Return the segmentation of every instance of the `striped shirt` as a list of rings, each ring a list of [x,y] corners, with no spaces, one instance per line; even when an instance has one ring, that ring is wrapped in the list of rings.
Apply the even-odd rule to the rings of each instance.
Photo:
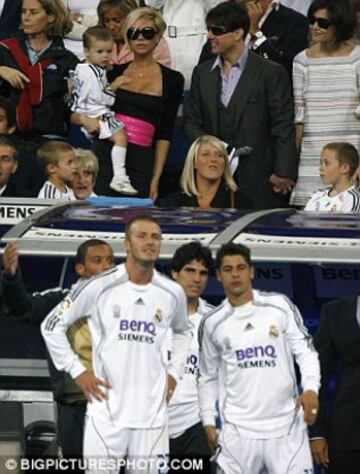
[[[46,181],[43,186],[39,192],[37,197],[41,199],[64,199],[69,201],[73,200],[77,200],[73,192],[69,187],[65,186],[65,192],[60,191],[54,184],[49,181]]]
[[[304,126],[298,175],[298,179],[291,198],[291,204],[304,206],[313,193],[323,186],[318,169],[321,150],[327,143],[336,141],[349,142],[359,151],[360,147],[360,107],[360,46],[356,46],[348,56],[342,57],[330,57],[312,58],[307,56],[307,50],[301,52],[294,59],[293,75],[295,110],[295,123]]]

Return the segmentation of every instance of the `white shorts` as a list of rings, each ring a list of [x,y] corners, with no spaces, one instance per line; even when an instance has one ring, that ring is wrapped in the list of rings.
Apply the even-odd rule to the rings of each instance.
[[[124,123],[116,118],[113,112],[100,116],[99,120],[100,130],[98,134],[92,134],[88,133],[84,127],[81,128],[82,131],[88,139],[92,140],[96,138],[103,139],[107,139],[114,133],[119,130],[124,128]]]
[[[119,470],[119,466],[125,466],[125,472],[144,474],[165,474],[168,472],[167,465],[169,457],[169,441],[167,427],[148,429],[135,429],[123,428],[115,425],[109,420],[105,421],[88,415],[86,419],[84,437],[84,459],[87,464],[86,474],[118,474]]]
[[[219,467],[218,473],[233,474],[312,474],[314,473],[307,431],[302,423],[296,422],[289,435],[283,437],[270,439],[255,439],[245,438],[240,435],[235,425],[229,424],[224,424],[219,436],[219,443],[218,453],[215,459]]]

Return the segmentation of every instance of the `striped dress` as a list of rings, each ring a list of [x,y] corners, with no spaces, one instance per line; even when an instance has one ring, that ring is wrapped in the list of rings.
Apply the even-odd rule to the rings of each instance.
[[[295,124],[304,124],[304,131],[301,148],[298,179],[291,197],[291,204],[299,206],[305,205],[311,194],[323,186],[319,174],[319,161],[322,148],[329,142],[340,141],[350,142],[360,151],[360,46],[355,46],[352,52],[346,57],[312,58],[307,57],[305,49],[294,58],[293,74],[295,109]]]

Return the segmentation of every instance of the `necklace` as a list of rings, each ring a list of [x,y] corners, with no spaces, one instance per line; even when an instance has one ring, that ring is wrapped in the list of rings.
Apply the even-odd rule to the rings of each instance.
[[[141,78],[145,77],[146,74],[147,76],[152,69],[153,69],[153,65],[151,64],[150,64],[147,66],[139,67],[133,66],[132,70],[135,76]]]

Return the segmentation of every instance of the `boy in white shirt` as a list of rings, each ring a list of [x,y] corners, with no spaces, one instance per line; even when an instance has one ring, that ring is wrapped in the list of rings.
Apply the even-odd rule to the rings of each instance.
[[[125,163],[127,147],[127,139],[123,122],[119,121],[111,110],[115,100],[115,94],[107,79],[107,66],[109,66],[112,53],[114,40],[111,34],[106,28],[95,26],[87,29],[83,36],[83,43],[86,63],[79,63],[76,67],[73,79],[73,96],[74,100],[72,111],[82,115],[98,119],[99,125],[98,139],[109,139],[113,144],[111,155],[113,170],[113,177],[109,185],[114,190],[125,195],[134,195],[138,193],[131,184],[125,168]],[[89,139],[96,138],[82,127],[82,130]]]
[[[353,178],[359,167],[359,156],[357,150],[352,144],[344,142],[334,142],[326,144],[321,153],[320,164],[320,175],[322,180],[328,187],[315,192],[310,198],[304,209],[306,211],[311,211],[335,213],[360,213],[360,191],[353,183]]]
[[[48,177],[48,179],[40,190],[37,198],[46,199],[58,199],[75,200],[76,198],[72,190],[69,186],[73,177],[73,173],[75,172],[75,152],[71,145],[65,142],[53,140],[55,141],[49,141],[42,145],[37,152],[37,162],[40,167]]]

